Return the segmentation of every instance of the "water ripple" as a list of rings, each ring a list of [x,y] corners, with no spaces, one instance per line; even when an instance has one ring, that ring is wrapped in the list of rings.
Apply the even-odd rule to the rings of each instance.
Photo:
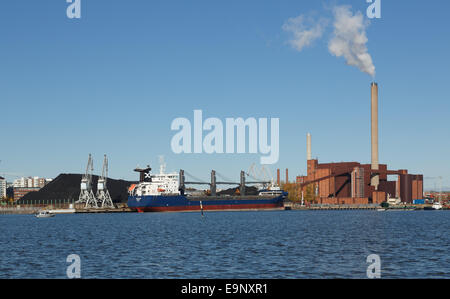
[[[199,213],[98,214],[59,215],[48,219],[38,219],[28,215],[0,215],[0,226],[6,228],[0,235],[0,278],[65,278],[67,265],[66,258],[69,254],[78,254],[81,259],[82,278],[365,278],[368,264],[365,260],[369,254],[378,254],[381,258],[382,278],[450,278],[450,260],[447,254],[450,248],[450,236],[444,228],[450,226],[449,212],[438,213],[423,211],[383,213],[372,211],[274,211],[270,212],[220,212],[208,213],[202,218]]]

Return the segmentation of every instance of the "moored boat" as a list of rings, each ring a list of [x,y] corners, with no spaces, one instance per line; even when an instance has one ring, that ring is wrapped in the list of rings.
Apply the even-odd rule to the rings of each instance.
[[[439,202],[434,202],[432,206],[428,206],[424,207],[424,210],[442,210],[443,208],[442,204]]]
[[[434,204],[433,202],[432,208],[435,210],[442,210],[443,208],[442,204],[439,202],[435,202]]]

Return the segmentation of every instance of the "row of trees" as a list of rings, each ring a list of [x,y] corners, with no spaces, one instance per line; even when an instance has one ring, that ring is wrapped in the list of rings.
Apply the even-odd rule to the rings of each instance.
[[[0,203],[3,204],[10,204],[14,202],[14,199],[11,197],[3,197],[0,199]]]
[[[299,184],[293,183],[286,183],[282,182],[281,185],[281,189],[288,192],[288,199],[293,202],[297,202],[300,203],[302,199],[302,195],[301,190]],[[315,186],[314,184],[310,184],[303,188],[303,198],[305,203],[313,203],[316,201],[315,190]]]

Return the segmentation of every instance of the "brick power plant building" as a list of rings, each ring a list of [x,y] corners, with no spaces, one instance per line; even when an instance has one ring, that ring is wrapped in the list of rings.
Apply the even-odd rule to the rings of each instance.
[[[381,203],[386,201],[388,196],[392,198],[400,198],[402,202],[411,203],[416,199],[423,199],[423,175],[418,175],[408,174],[408,170],[389,170],[387,164],[379,164],[378,159],[378,87],[377,83],[371,83],[371,164],[361,164],[357,162],[327,163],[321,163],[316,159],[312,159],[311,152],[311,134],[307,135],[307,176],[298,176],[296,180],[304,194],[307,192],[308,185],[312,189],[317,203],[324,204],[360,204]],[[394,175],[398,178],[393,181],[388,181],[388,175]]]

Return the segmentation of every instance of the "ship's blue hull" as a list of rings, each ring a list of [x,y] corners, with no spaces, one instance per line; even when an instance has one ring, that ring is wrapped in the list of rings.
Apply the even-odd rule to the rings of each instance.
[[[286,192],[281,195],[272,197],[260,196],[234,196],[226,197],[222,196],[218,197],[189,197],[181,195],[165,196],[128,196],[128,207],[139,212],[154,212],[177,211],[224,210],[242,210],[265,209],[272,209],[283,208],[283,201],[287,194]]]

